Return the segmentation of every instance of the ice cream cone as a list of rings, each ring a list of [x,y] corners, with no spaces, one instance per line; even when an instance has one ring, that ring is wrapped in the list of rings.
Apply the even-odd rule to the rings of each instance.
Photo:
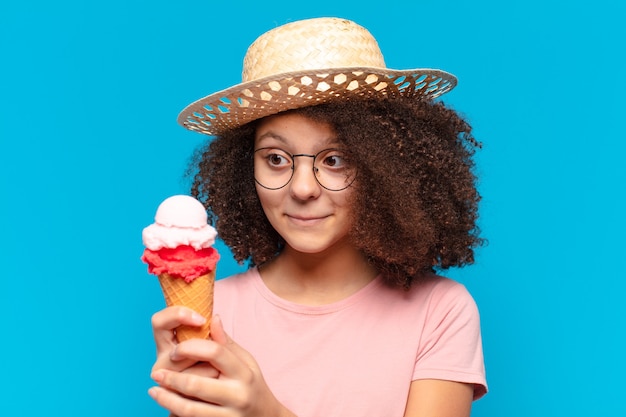
[[[182,325],[176,329],[176,336],[179,342],[193,338],[199,338],[204,339],[208,338],[210,331],[210,321],[212,316],[213,304],[213,296],[215,276],[215,269],[209,273],[201,276],[188,283],[182,278],[174,277],[167,273],[163,273],[158,276],[167,306],[181,305],[192,309],[206,318],[205,324],[200,327],[188,326]]]

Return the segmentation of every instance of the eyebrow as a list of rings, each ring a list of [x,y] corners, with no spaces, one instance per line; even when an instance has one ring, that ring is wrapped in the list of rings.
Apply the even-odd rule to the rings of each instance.
[[[287,140],[283,137],[271,131],[270,131],[261,135],[255,140],[260,141],[264,139],[269,138],[275,139],[283,143],[283,144],[287,144]]]
[[[289,145],[287,139],[280,135],[271,131],[269,131],[264,133],[255,139],[255,141],[259,142],[265,139],[274,139],[280,142],[285,145]],[[338,147],[342,144],[336,137],[328,139],[323,146]]]

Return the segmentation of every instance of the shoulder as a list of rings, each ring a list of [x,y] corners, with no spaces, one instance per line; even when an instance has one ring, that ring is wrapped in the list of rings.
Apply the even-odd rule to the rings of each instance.
[[[441,315],[442,319],[448,316],[455,317],[462,317],[478,319],[478,309],[475,300],[466,287],[460,282],[444,277],[435,275],[423,282],[416,285],[415,291],[419,292],[422,291],[428,293],[428,304],[430,313],[434,315]]]
[[[463,284],[448,278],[432,274],[415,283],[408,289],[389,286],[381,279],[354,308],[361,308],[363,315],[376,316],[377,321],[384,320],[398,324],[402,323],[408,329],[416,330],[416,326],[427,326],[435,321],[448,320],[465,316],[475,317],[471,320],[476,320],[478,316],[474,299]]]
[[[254,282],[258,274],[255,268],[248,269],[249,270],[223,278],[216,280],[215,285],[215,292],[222,295],[241,291],[247,287],[251,287],[254,286]]]
[[[461,283],[452,279],[434,274],[431,274],[415,282],[409,289],[402,292],[400,297],[406,299],[412,303],[418,303],[422,305],[428,305],[430,308],[447,304],[475,304],[472,296],[465,286]]]
[[[414,300],[414,304],[423,305],[419,317],[423,319],[421,332],[422,342],[422,347],[426,348],[425,352],[437,346],[443,350],[453,347],[470,345],[474,347],[480,346],[480,318],[478,309],[475,301],[470,293],[464,285],[454,280],[438,276],[433,276],[417,285],[409,291],[420,299]],[[459,347],[458,352],[467,349]]]
[[[479,312],[474,298],[463,284],[452,279],[433,274],[413,284],[409,290],[396,289],[393,294],[381,297],[385,312],[393,315],[395,319],[415,324],[420,322],[426,332],[440,326],[453,327],[468,325],[473,328],[478,328],[480,319]],[[383,290],[389,294],[392,290]]]
[[[414,380],[427,379],[435,379],[475,384],[474,397],[478,398],[486,392],[486,383],[482,347],[479,311],[473,297],[464,285],[448,278],[438,277],[419,284],[410,291],[424,292],[428,293],[425,319],[421,331],[415,370],[413,376]]]

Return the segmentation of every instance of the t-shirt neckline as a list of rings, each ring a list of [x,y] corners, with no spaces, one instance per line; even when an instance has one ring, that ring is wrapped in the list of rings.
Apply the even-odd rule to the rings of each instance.
[[[318,315],[331,314],[345,309],[367,297],[382,285],[382,277],[379,275],[370,282],[356,292],[341,300],[332,303],[320,305],[309,305],[301,304],[284,299],[280,297],[270,290],[263,281],[257,268],[253,268],[250,272],[254,285],[262,297],[270,303],[284,310],[290,311],[295,313],[309,315]]]

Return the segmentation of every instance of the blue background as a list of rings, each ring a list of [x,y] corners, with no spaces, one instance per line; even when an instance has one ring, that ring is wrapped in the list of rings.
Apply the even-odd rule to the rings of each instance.
[[[444,100],[468,116],[485,148],[477,156],[483,198],[481,227],[490,244],[480,250],[476,265],[449,274],[467,285],[480,306],[490,393],[475,404],[473,416],[501,417],[626,415],[623,393],[625,366],[624,202],[624,49],[626,8],[623,1],[423,1],[376,4],[330,1],[304,3],[177,1],[140,1],[76,2],[62,1],[3,2],[0,8],[0,249],[1,262],[0,317],[3,324],[0,357],[2,415],[133,416],[167,416],[146,394],[154,351],[149,316],[164,305],[157,281],[140,261],[142,228],[152,222],[154,211],[162,198],[188,190],[182,175],[190,155],[204,138],[176,125],[176,114],[192,100],[239,82],[244,49],[262,32],[285,22],[309,17],[338,16],[358,21],[376,35],[390,68],[438,67],[458,75],[460,85]],[[240,269],[221,248],[220,278]]]

